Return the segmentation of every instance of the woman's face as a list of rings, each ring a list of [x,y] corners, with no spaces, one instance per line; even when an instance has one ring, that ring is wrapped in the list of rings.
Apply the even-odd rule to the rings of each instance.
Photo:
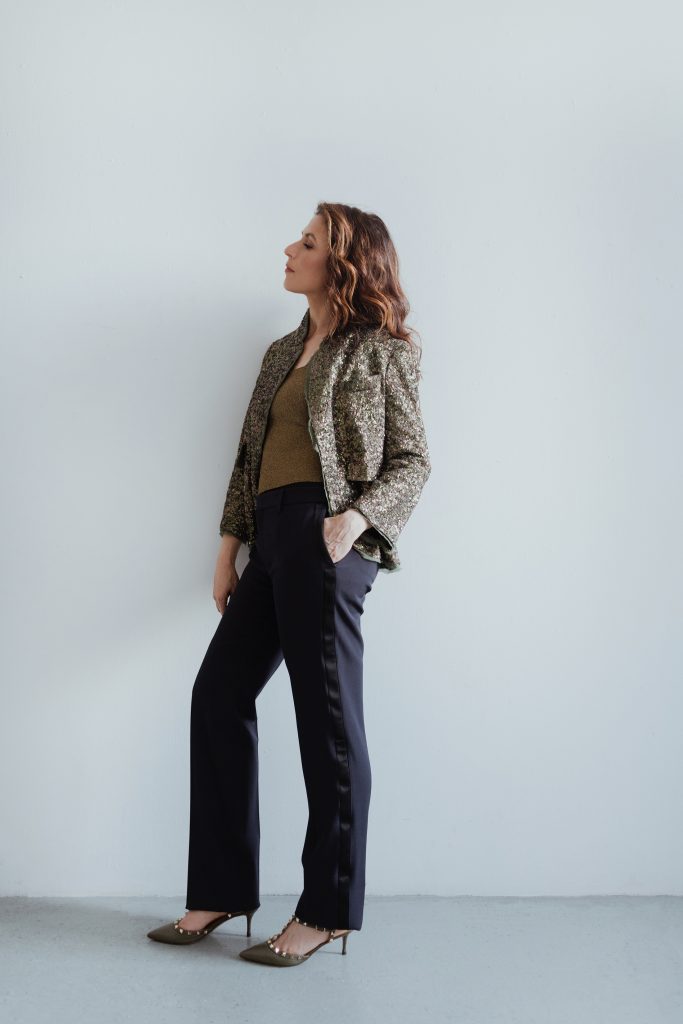
[[[301,238],[284,249],[287,260],[284,283],[284,287],[291,292],[303,293],[308,296],[325,294],[327,279],[327,261],[329,250],[324,229],[324,222],[321,216],[316,214],[303,229]]]

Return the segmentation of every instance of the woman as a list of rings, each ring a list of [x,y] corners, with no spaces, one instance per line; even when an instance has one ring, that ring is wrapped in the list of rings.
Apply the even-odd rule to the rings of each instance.
[[[371,776],[363,719],[363,642],[360,623],[364,601],[378,573],[401,569],[395,542],[416,505],[431,468],[418,394],[418,363],[404,321],[408,306],[398,280],[398,260],[389,234],[381,218],[341,204],[320,203],[300,239],[286,248],[285,289],[307,296],[308,307],[298,328],[268,346],[246,413],[220,523],[221,546],[214,579],[214,599],[222,618],[202,663],[191,696],[191,800],[186,916],[147,933],[152,939],[177,944],[196,942],[227,920],[246,914],[248,937],[259,900],[259,830],[256,698],[284,658],[291,682],[310,815],[303,849],[304,889],[291,918],[274,937],[240,951],[243,958],[280,966],[300,964],[331,939],[343,937],[361,928],[365,885],[365,855]],[[241,543],[249,545],[249,560],[238,578],[234,562]]]

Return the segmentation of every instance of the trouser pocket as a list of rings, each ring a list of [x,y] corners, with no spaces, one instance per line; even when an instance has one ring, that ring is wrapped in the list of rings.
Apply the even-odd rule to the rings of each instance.
[[[325,541],[324,527],[324,523],[327,517],[327,505],[319,505],[319,514],[316,521],[316,525],[319,541],[319,545],[326,563],[336,568],[336,564],[333,560],[330,554],[329,549]]]

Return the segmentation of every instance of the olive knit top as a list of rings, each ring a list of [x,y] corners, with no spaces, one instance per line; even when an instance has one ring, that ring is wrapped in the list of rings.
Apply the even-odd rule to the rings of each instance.
[[[319,456],[314,448],[308,428],[308,410],[304,393],[307,364],[291,370],[274,396],[270,409],[264,441],[259,475],[258,492],[295,482],[312,481],[322,482],[323,478]]]

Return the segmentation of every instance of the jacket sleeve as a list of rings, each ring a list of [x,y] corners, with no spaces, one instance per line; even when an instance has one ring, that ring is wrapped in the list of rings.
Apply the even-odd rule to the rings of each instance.
[[[415,508],[431,469],[427,440],[420,406],[417,361],[412,349],[406,341],[398,340],[389,358],[385,381],[385,427],[384,458],[380,472],[359,497],[349,505],[365,516],[390,550],[394,549],[398,537]]]
[[[249,543],[247,524],[244,510],[249,496],[246,490],[248,486],[247,471],[249,455],[249,435],[248,428],[250,412],[256,386],[255,384],[249,404],[245,413],[235,459],[228,486],[219,528],[220,537],[227,532],[237,537],[245,543]],[[275,343],[271,343],[267,348],[263,356],[259,375],[263,372]]]
[[[235,460],[229,482],[219,529],[221,538],[225,533],[231,534],[248,544],[247,528],[244,515],[246,479],[245,475],[247,454],[247,428],[249,409],[247,409],[243,423]]]

